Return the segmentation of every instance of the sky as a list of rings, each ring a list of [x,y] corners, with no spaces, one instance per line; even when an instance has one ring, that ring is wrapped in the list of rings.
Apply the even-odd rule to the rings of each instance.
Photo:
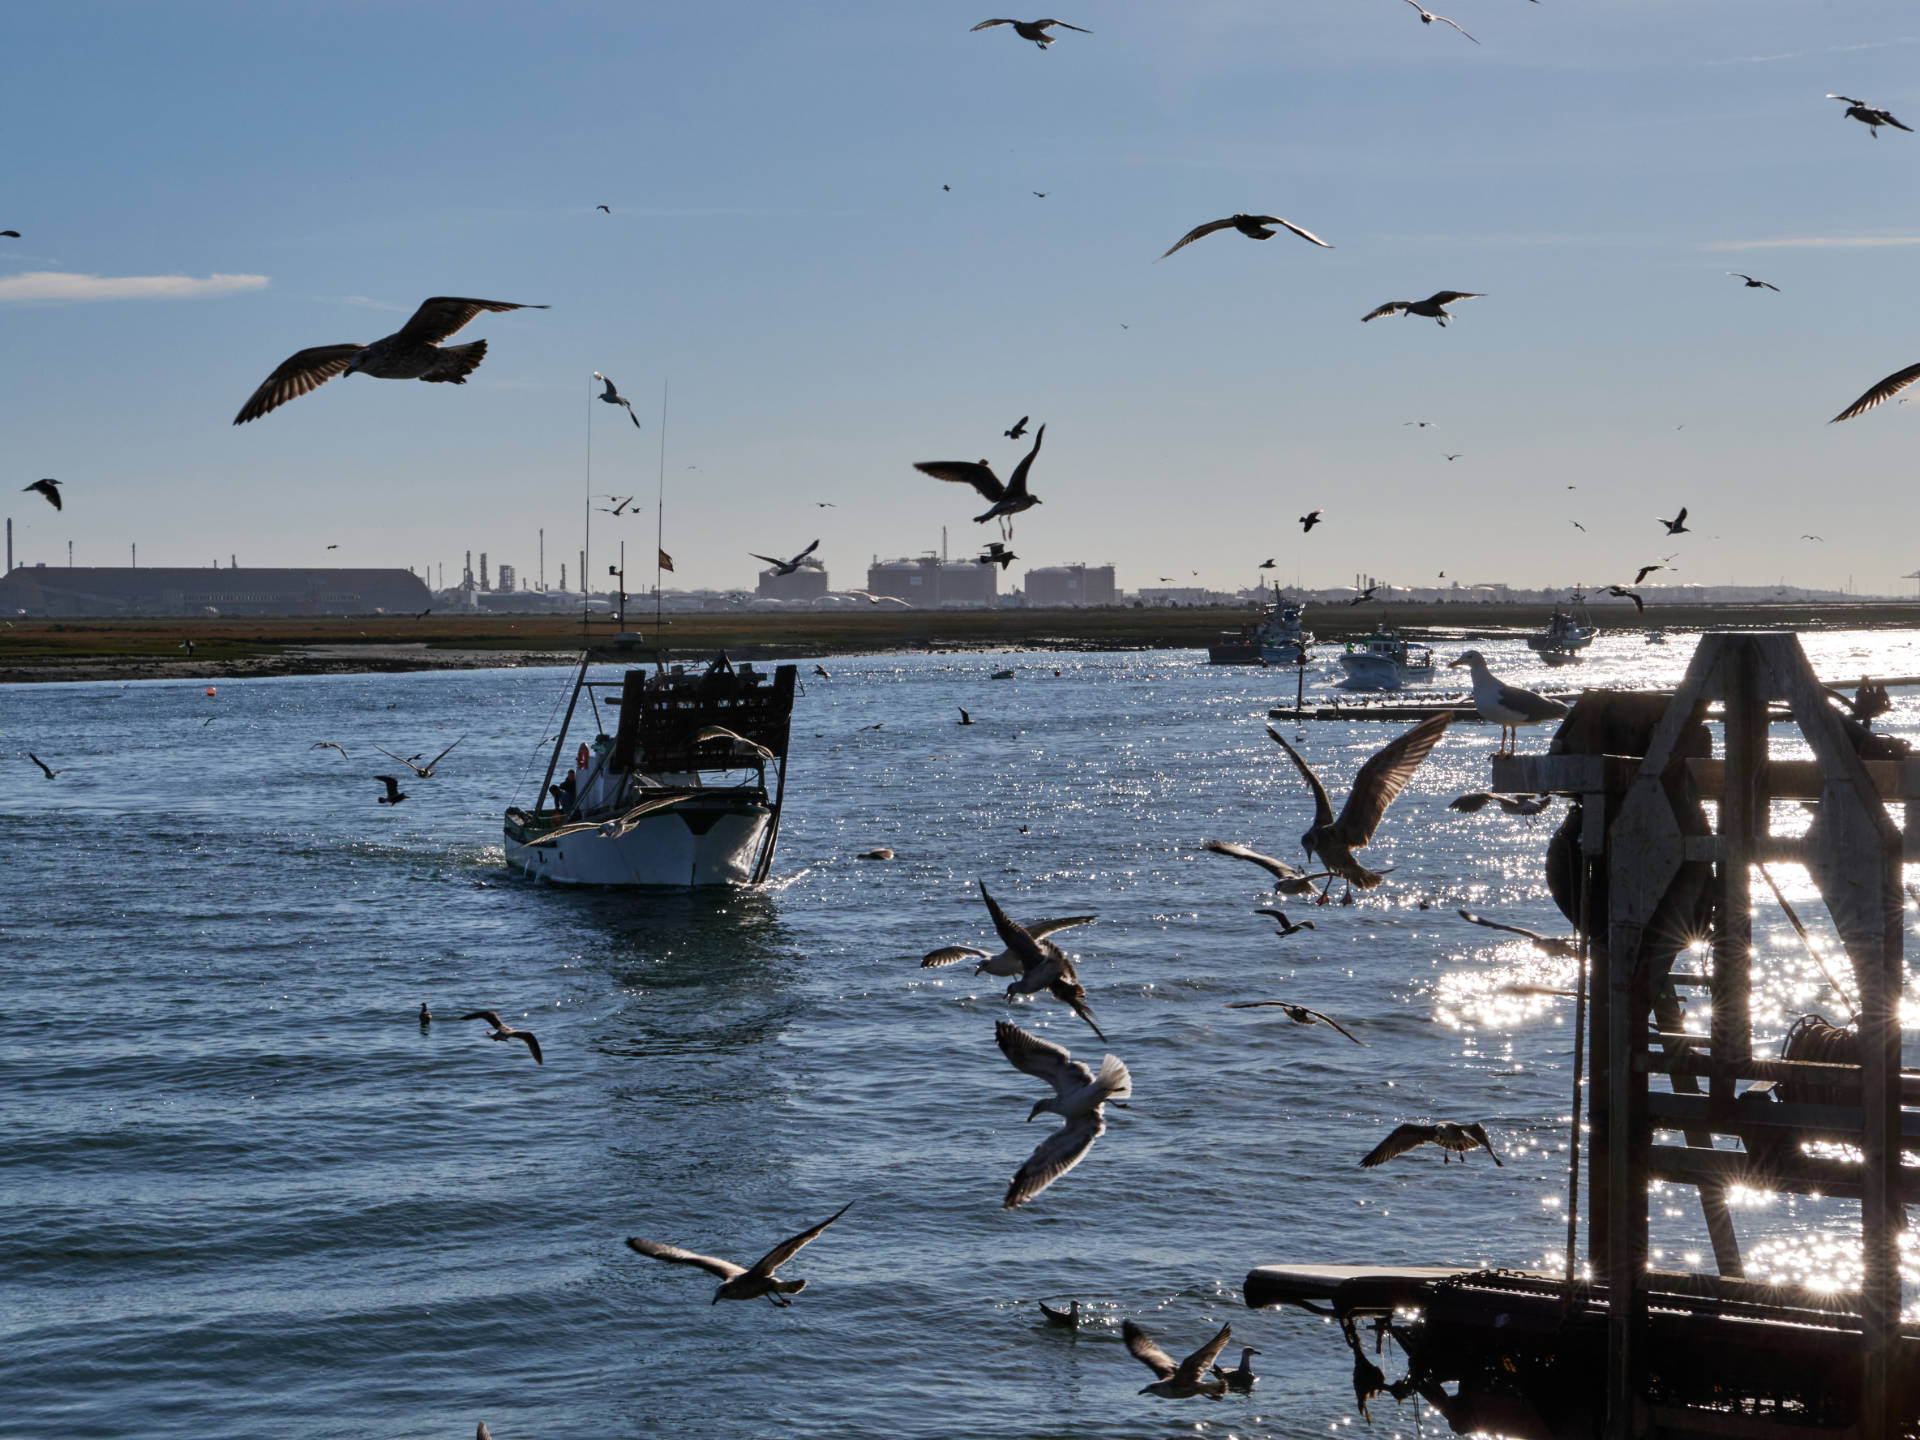
[[[593,517],[594,574],[622,538],[637,574],[664,473],[666,542],[682,587],[751,586],[761,554],[793,554],[815,537],[836,586],[862,585],[870,558],[984,544],[974,492],[915,473],[914,460],[988,458],[1005,477],[1027,445],[1001,435],[1022,414],[1049,427],[1014,546],[1025,564],[1114,563],[1120,584],[1248,585],[1269,556],[1283,580],[1330,587],[1362,571],[1395,583],[1604,584],[1675,551],[1675,583],[1790,584],[1912,594],[1920,401],[1825,423],[1878,378],[1920,360],[1920,134],[1868,133],[1827,92],[1863,97],[1920,128],[1920,16],[1908,0],[1445,0],[1478,45],[1399,0],[1054,0],[1078,26],[1044,52],[958,3],[574,3],[86,4],[10,6],[0,61],[11,143],[0,198],[0,374],[16,561],[169,564],[444,566],[450,582],[468,549],[534,578],[543,527],[548,585],[576,569],[589,493],[643,496],[633,515]],[[243,428],[230,423],[248,394],[295,349],[387,334],[430,294],[549,304],[476,320],[455,341],[488,340],[487,360],[464,387],[344,377]],[[1157,260],[1191,226],[1240,211],[1286,216],[1336,247],[1222,233]],[[1406,316],[1357,323],[1376,304],[1446,289],[1480,292],[1447,328]],[[591,400],[593,370],[613,376],[645,424]],[[64,513],[17,489],[45,475],[64,481]],[[1670,543],[1656,520],[1686,505],[1693,533]],[[1749,290],[1726,271],[1748,271],[1781,289]]]

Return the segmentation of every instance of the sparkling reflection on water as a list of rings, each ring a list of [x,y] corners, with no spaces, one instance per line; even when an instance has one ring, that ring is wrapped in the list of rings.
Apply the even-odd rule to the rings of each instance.
[[[441,1435],[638,1435],[1297,1435],[1352,1423],[1345,1348],[1311,1316],[1247,1313],[1237,1296],[1248,1265],[1275,1260],[1557,1266],[1563,1233],[1572,1013],[1572,967],[1454,917],[1456,906],[1560,935],[1539,862],[1553,824],[1446,811],[1451,796],[1485,784],[1491,730],[1459,726],[1390,813],[1372,854],[1397,868],[1382,891],[1282,941],[1248,911],[1270,899],[1255,869],[1197,851],[1215,837],[1293,857],[1311,805],[1263,729],[1291,674],[1208,667],[1189,654],[845,657],[802,698],[777,884],[754,896],[557,895],[504,877],[496,819],[552,722],[559,670],[303,680],[18,689],[5,696],[6,746],[73,769],[50,785],[20,758],[0,778],[14,869],[1,920],[12,1005],[1,1102],[11,1144],[0,1182],[0,1393],[8,1436]],[[1036,1091],[992,1047],[1001,987],[962,968],[920,971],[924,950],[986,938],[976,877],[1021,916],[1098,913],[1070,938],[1101,1020],[1137,1089],[1085,1164],[1023,1212],[1000,1211],[1001,1188],[1047,1123],[1022,1123]],[[854,1210],[792,1269],[813,1283],[792,1310],[710,1304],[706,1277],[640,1261],[619,1240],[640,1232],[745,1258],[852,1199]],[[1859,1264],[1854,1206],[1802,1197],[1741,1196],[1738,1213],[1753,1274],[1845,1285]],[[1181,1354],[1227,1319],[1270,1374],[1250,1399],[1169,1407],[1134,1393],[1148,1377],[1118,1344],[1122,1319],[1136,1318]],[[1548,672],[1516,641],[1474,643],[1519,684],[1672,684],[1693,646],[1679,634],[1666,648],[1608,635],[1578,671]],[[1757,910],[1755,1017],[1766,1034],[1839,1001],[1774,907]],[[1508,1165],[1441,1165],[1427,1153],[1366,1173],[1353,1164],[1394,1123],[1426,1115],[1486,1121]],[[1806,641],[1823,676],[1920,673],[1920,636],[1830,633]],[[1312,723],[1300,741],[1337,793],[1396,725]],[[465,732],[462,748],[397,811],[374,807],[375,746],[432,753]],[[1660,1264],[1711,1265],[1693,1196],[1668,1188],[1654,1202]],[[413,1024],[422,999],[443,1013],[490,1004],[542,1036],[546,1067],[466,1026]],[[1277,996],[1313,1005],[1354,1028],[1369,1048],[1226,1001]],[[1020,1022],[1096,1061],[1101,1045],[1057,1006],[1020,1006]],[[1037,1326],[1034,1299],[1080,1298],[1091,1317],[1077,1339]],[[1838,947],[1803,872],[1774,872],[1830,954]],[[1885,729],[1920,734],[1920,692],[1899,691]],[[1413,1413],[1379,1402],[1375,1430],[1412,1434]],[[885,865],[850,858],[877,844],[899,853]]]

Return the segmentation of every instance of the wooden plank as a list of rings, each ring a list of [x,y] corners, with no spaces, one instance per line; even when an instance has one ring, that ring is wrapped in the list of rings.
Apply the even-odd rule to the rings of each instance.
[[[1836,1139],[1856,1144],[1865,1122],[1862,1107],[1773,1101],[1758,1095],[1743,1095],[1734,1101],[1729,1112],[1715,1112],[1709,1099],[1698,1095],[1650,1093],[1648,1098],[1650,1122],[1655,1128],[1704,1128],[1718,1134],[1776,1138],[1795,1132],[1806,1132],[1804,1138]],[[1920,1112],[1902,1111],[1901,1134],[1905,1140],[1920,1139]]]
[[[1774,799],[1817,800],[1823,792],[1825,780],[1819,761],[1801,760],[1768,760],[1768,790]],[[1861,762],[1881,800],[1898,801],[1920,794],[1920,756],[1901,760],[1872,760]],[[1703,793],[1716,793],[1724,789],[1725,760],[1715,758],[1690,758],[1685,762],[1690,774]]]
[[[1731,1079],[1796,1083],[1857,1090],[1861,1082],[1861,1066],[1756,1058],[1737,1064],[1720,1061],[1711,1055],[1694,1052],[1682,1055],[1643,1054],[1634,1061],[1638,1067],[1654,1073],[1672,1073],[1684,1069],[1686,1073],[1710,1077],[1721,1072]],[[1905,1105],[1920,1104],[1920,1071],[1901,1071],[1900,1098]]]

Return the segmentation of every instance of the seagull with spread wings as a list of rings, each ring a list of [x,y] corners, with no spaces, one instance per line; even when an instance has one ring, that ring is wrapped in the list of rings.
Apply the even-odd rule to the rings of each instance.
[[[1438,742],[1453,717],[1445,711],[1420,722],[1371,756],[1356,776],[1350,793],[1337,819],[1324,785],[1294,748],[1270,725],[1266,732],[1284,750],[1310,788],[1315,802],[1315,821],[1302,837],[1303,850],[1320,858],[1329,872],[1364,890],[1379,886],[1384,875],[1365,868],[1353,853],[1369,844],[1386,810]],[[1326,903],[1327,895],[1323,888],[1319,901]]]
[[[399,789],[398,777],[378,775],[373,777],[385,786],[385,795],[377,798],[377,803],[384,805],[396,805],[403,802],[409,798],[407,794]]]
[[[319,741],[312,744],[309,748],[330,748],[339,752],[344,759],[350,759],[350,756],[343,746],[337,742],[327,741]]]
[[[1073,1010],[1101,1039],[1106,1039],[1087,1001],[1085,989],[1070,958],[1050,940],[1036,938],[1026,929],[1010,919],[982,884],[981,894],[1002,944],[1022,964],[1021,974],[1009,984],[1006,994],[1007,998],[1044,991]]]
[[[1851,97],[1829,93],[1825,98],[1845,101],[1848,107],[1844,112],[1845,117],[1855,119],[1868,126],[1870,135],[1877,139],[1878,127],[1890,126],[1912,134],[1912,129],[1896,119],[1888,110]]]
[[[628,1238],[625,1243],[638,1254],[664,1262],[696,1266],[720,1278],[721,1283],[714,1292],[712,1305],[724,1300],[750,1300],[765,1295],[774,1306],[785,1307],[793,1304],[787,1297],[804,1290],[807,1280],[782,1280],[775,1272],[851,1208],[851,1202],[826,1220],[778,1244],[748,1268],[721,1258],[698,1254],[679,1247],[639,1237]]]
[[[1014,1067],[1046,1082],[1056,1093],[1034,1103],[1028,1121],[1044,1113],[1060,1114],[1067,1123],[1038,1145],[1009,1183],[1002,1208],[1016,1208],[1033,1198],[1078,1164],[1105,1129],[1104,1104],[1124,1101],[1132,1094],[1130,1076],[1125,1064],[1111,1054],[1104,1056],[1097,1074],[1075,1060],[1066,1049],[1039,1038],[1004,1020],[995,1026],[996,1043]]]
[[[1643,583],[1649,574],[1669,568],[1663,564],[1648,564],[1639,567],[1632,585],[1637,586]]]
[[[1303,533],[1310,533],[1316,524],[1323,523],[1323,510],[1316,509],[1311,511],[1306,515],[1297,518],[1302,526]]]
[[[417,756],[411,759],[401,757],[378,746],[373,747],[412,770],[417,778],[433,778],[437,766],[453,749],[467,737],[463,735],[423,766],[417,763]]]
[[[55,769],[51,768],[35,754],[28,752],[28,757],[44,774],[46,779],[51,780],[61,774],[68,773],[67,768]]]
[[[503,1021],[494,1010],[480,1010],[458,1017],[461,1021],[484,1020],[490,1027],[488,1038],[494,1041],[505,1041],[518,1040],[525,1044],[532,1058],[539,1064],[544,1064],[543,1056],[536,1036],[530,1031],[518,1029]]]
[[[1685,523],[1688,515],[1688,508],[1683,506],[1674,519],[1668,520],[1661,517],[1656,517],[1657,521],[1663,525],[1670,536],[1685,533],[1690,533]]]
[[[1229,1003],[1226,1008],[1280,1008],[1294,1023],[1305,1026],[1323,1024],[1337,1031],[1357,1045],[1365,1047],[1365,1042],[1361,1042],[1350,1032],[1329,1016],[1296,1003],[1277,1000]]]
[[[973,973],[1009,977],[1023,974],[1024,967],[1019,957],[1009,947],[993,954],[982,948],[966,945],[951,945],[929,952],[920,963],[920,968],[939,968],[970,958],[978,958],[980,962]],[[1091,923],[1098,917],[1087,915],[1042,920],[1021,927],[1036,942],[1067,928]]]
[[[1321,248],[1335,248],[1305,229],[1277,216],[1241,214],[1231,216],[1199,225],[1187,233],[1159,258],[1164,259],[1196,240],[1221,230],[1231,228],[1250,239],[1265,240],[1272,238],[1277,232],[1272,227],[1281,227]]]
[[[353,342],[304,349],[289,357],[262,383],[237,414],[234,425],[247,423],[343,374],[362,373],[379,379],[412,379],[432,383],[462,384],[486,357],[486,340],[442,349],[441,344],[483,312],[499,313],[548,306],[452,297],[428,298],[399,331],[365,345]]]
[[[1386,302],[1362,317],[1362,324],[1376,318],[1402,314],[1434,319],[1444,328],[1451,317],[1447,306],[1468,298],[1484,298],[1482,292],[1458,292],[1443,290],[1423,300]]]
[[[1310,891],[1314,880],[1324,878],[1324,874],[1309,874],[1292,866],[1286,862],[1253,850],[1248,847],[1233,842],[1203,841],[1202,849],[1209,852],[1249,862],[1275,876],[1274,892],[1295,896]]]
[[[625,408],[635,428],[642,428],[633,409],[631,400],[619,394],[613,381],[600,372],[593,372],[593,378],[603,382],[605,389],[598,399],[604,402]]]
[[[1358,1163],[1364,1168],[1376,1167],[1425,1144],[1434,1144],[1443,1151],[1443,1164],[1457,1154],[1464,1164],[1466,1155],[1475,1149],[1485,1148],[1497,1166],[1503,1166],[1484,1127],[1477,1122],[1467,1123],[1443,1122],[1429,1125],[1402,1123]]]
[[[750,557],[762,561],[771,567],[776,576],[791,575],[804,566],[816,565],[820,562],[809,560],[821,541],[817,538],[792,558],[784,560],[750,552]]]
[[[1618,598],[1630,599],[1636,607],[1636,613],[1644,613],[1645,607],[1645,602],[1643,598],[1628,587],[1617,584],[1611,584],[1605,587],[1605,592]]]
[[[1901,392],[1920,378],[1920,364],[1916,364],[1890,374],[1874,385],[1828,423],[1836,423],[1853,418],[1874,408]]]
[[[39,493],[57,510],[63,510],[63,502],[58,488],[62,483],[59,479],[43,478],[23,487],[23,493]]]
[[[1231,1340],[1231,1326],[1225,1324],[1210,1341],[1177,1364],[1136,1322],[1129,1320],[1123,1323],[1123,1337],[1130,1353],[1155,1373],[1157,1379],[1137,1392],[1167,1399],[1184,1399],[1203,1395],[1219,1400],[1229,1387],[1223,1375],[1214,1372],[1214,1362]]]
[[[1415,0],[1406,0],[1417,11],[1423,25],[1430,25],[1436,21],[1447,24],[1476,44],[1480,43],[1454,21],[1447,17],[1426,10]]]
[[[1043,51],[1059,38],[1046,33],[1050,28],[1058,27],[1089,34],[1094,32],[1053,18],[1046,18],[1027,21],[1005,18],[995,18],[983,21],[970,28],[970,33],[1003,25],[1012,26],[1019,37],[1036,44]]]
[[[1277,928],[1276,934],[1282,938],[1290,936],[1303,930],[1310,930],[1316,928],[1313,921],[1294,922],[1282,911],[1276,908],[1259,907],[1252,912],[1275,920]]]
[[[1525,939],[1544,954],[1554,958],[1574,958],[1577,953],[1577,941],[1571,938],[1550,937],[1523,928],[1486,919],[1465,909],[1459,909],[1456,913],[1465,921],[1491,930],[1517,935]]]
[[[914,468],[938,480],[969,485],[991,502],[990,509],[974,518],[976,524],[999,519],[1005,540],[1012,539],[1012,517],[1042,502],[1030,494],[1028,488],[1030,468],[1041,447],[1047,427],[1043,423],[1035,433],[1033,447],[1017,465],[1008,481],[1003,484],[985,459],[975,462],[946,461],[916,462]]]
[[[1763,288],[1779,292],[1779,286],[1755,278],[1742,272],[1725,272],[1728,276],[1742,279],[1744,283],[1744,288]]]

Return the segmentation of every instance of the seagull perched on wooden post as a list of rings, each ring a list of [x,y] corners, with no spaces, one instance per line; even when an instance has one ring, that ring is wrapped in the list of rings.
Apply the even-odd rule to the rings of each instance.
[[[819,562],[808,559],[821,542],[817,538],[791,559],[784,560],[750,552],[750,557],[764,562],[772,567],[775,576],[784,576],[792,574],[804,566],[812,565],[817,566]]]
[[[288,358],[262,383],[237,414],[234,425],[247,423],[343,374],[363,373],[375,378],[420,380],[425,382],[462,384],[486,356],[486,340],[443,349],[439,345],[483,312],[499,313],[547,306],[454,297],[434,297],[425,301],[399,331],[368,344],[347,343],[307,348]]]
[[[1404,314],[1434,319],[1444,328],[1451,317],[1446,306],[1468,298],[1484,298],[1482,292],[1458,292],[1442,290],[1423,300],[1386,302],[1362,317],[1362,324],[1383,316]]]
[[[635,428],[642,428],[630,400],[619,394],[613,381],[600,372],[593,372],[593,378],[602,381],[606,387],[604,392],[597,398],[604,402],[625,408]]]
[[[724,1300],[749,1300],[765,1296],[778,1308],[793,1304],[787,1297],[803,1291],[807,1280],[783,1280],[774,1272],[851,1209],[851,1201],[828,1219],[778,1244],[748,1268],[723,1259],[699,1254],[678,1247],[638,1237],[628,1238],[625,1243],[638,1254],[661,1261],[695,1266],[719,1277],[722,1283],[715,1289],[712,1305]]]
[[[1277,216],[1242,214],[1236,214],[1225,218],[1205,223],[1187,233],[1159,258],[1164,259],[1190,243],[1222,229],[1232,228],[1251,239],[1264,240],[1272,238],[1277,232],[1271,227],[1279,226],[1322,248],[1335,248],[1305,229]]]
[[[1028,492],[1029,471],[1044,439],[1046,427],[1043,423],[1035,433],[1035,445],[1015,468],[1009,481],[1002,484],[986,460],[975,462],[944,461],[916,462],[914,468],[937,479],[971,486],[992,503],[987,511],[975,517],[975,524],[995,519],[1000,521],[1005,541],[1012,538],[1012,517],[1042,502]]]
[[[969,33],[1004,25],[1012,26],[1019,37],[1035,44],[1044,51],[1048,47],[1058,39],[1046,33],[1050,28],[1057,27],[1089,34],[1094,32],[1053,18],[1046,18],[1027,21],[1005,18],[995,18],[982,21],[971,28]]]
[[[1426,10],[1415,0],[1406,0],[1417,11],[1423,25],[1430,25],[1437,20],[1450,26],[1476,44],[1480,43],[1454,21],[1447,17]]]
[[[1123,1337],[1130,1353],[1155,1373],[1157,1379],[1137,1392],[1167,1399],[1182,1399],[1205,1395],[1217,1400],[1226,1392],[1229,1382],[1221,1375],[1213,1372],[1213,1363],[1231,1340],[1231,1326],[1225,1324],[1211,1340],[1177,1364],[1140,1326],[1129,1320],[1123,1323]]]
[[[1844,101],[1848,107],[1844,113],[1846,117],[1855,119],[1867,125],[1871,136],[1877,139],[1878,127],[1888,126],[1912,133],[1912,128],[1905,125],[1884,109],[1844,95],[1828,94],[1826,98]]]
[[[1476,650],[1469,650],[1448,664],[1450,669],[1466,665],[1471,671],[1475,710],[1481,719],[1501,726],[1501,743],[1505,753],[1513,753],[1507,743],[1510,735],[1517,745],[1517,728],[1565,717],[1571,711],[1567,704],[1503,682],[1489,672],[1485,658]]]
[[[1061,1115],[1067,1124],[1040,1143],[1009,1183],[1002,1208],[1015,1208],[1027,1202],[1077,1165],[1105,1129],[1104,1104],[1124,1101],[1132,1094],[1128,1069],[1115,1055],[1104,1056],[1097,1074],[1073,1059],[1066,1049],[1039,1038],[1004,1020],[995,1026],[996,1043],[1014,1067],[1048,1083],[1056,1093],[1033,1103],[1028,1122],[1046,1112]]]
[[[1270,724],[1266,732],[1287,754],[1309,786],[1315,801],[1315,822],[1302,837],[1303,850],[1320,858],[1329,872],[1364,890],[1379,886],[1384,875],[1365,868],[1352,853],[1370,843],[1385,811],[1440,739],[1452,717],[1444,711],[1417,724],[1376,753],[1361,768],[1339,816],[1335,817],[1327,790],[1301,756]],[[1321,890],[1320,903],[1327,903],[1327,889]]]

